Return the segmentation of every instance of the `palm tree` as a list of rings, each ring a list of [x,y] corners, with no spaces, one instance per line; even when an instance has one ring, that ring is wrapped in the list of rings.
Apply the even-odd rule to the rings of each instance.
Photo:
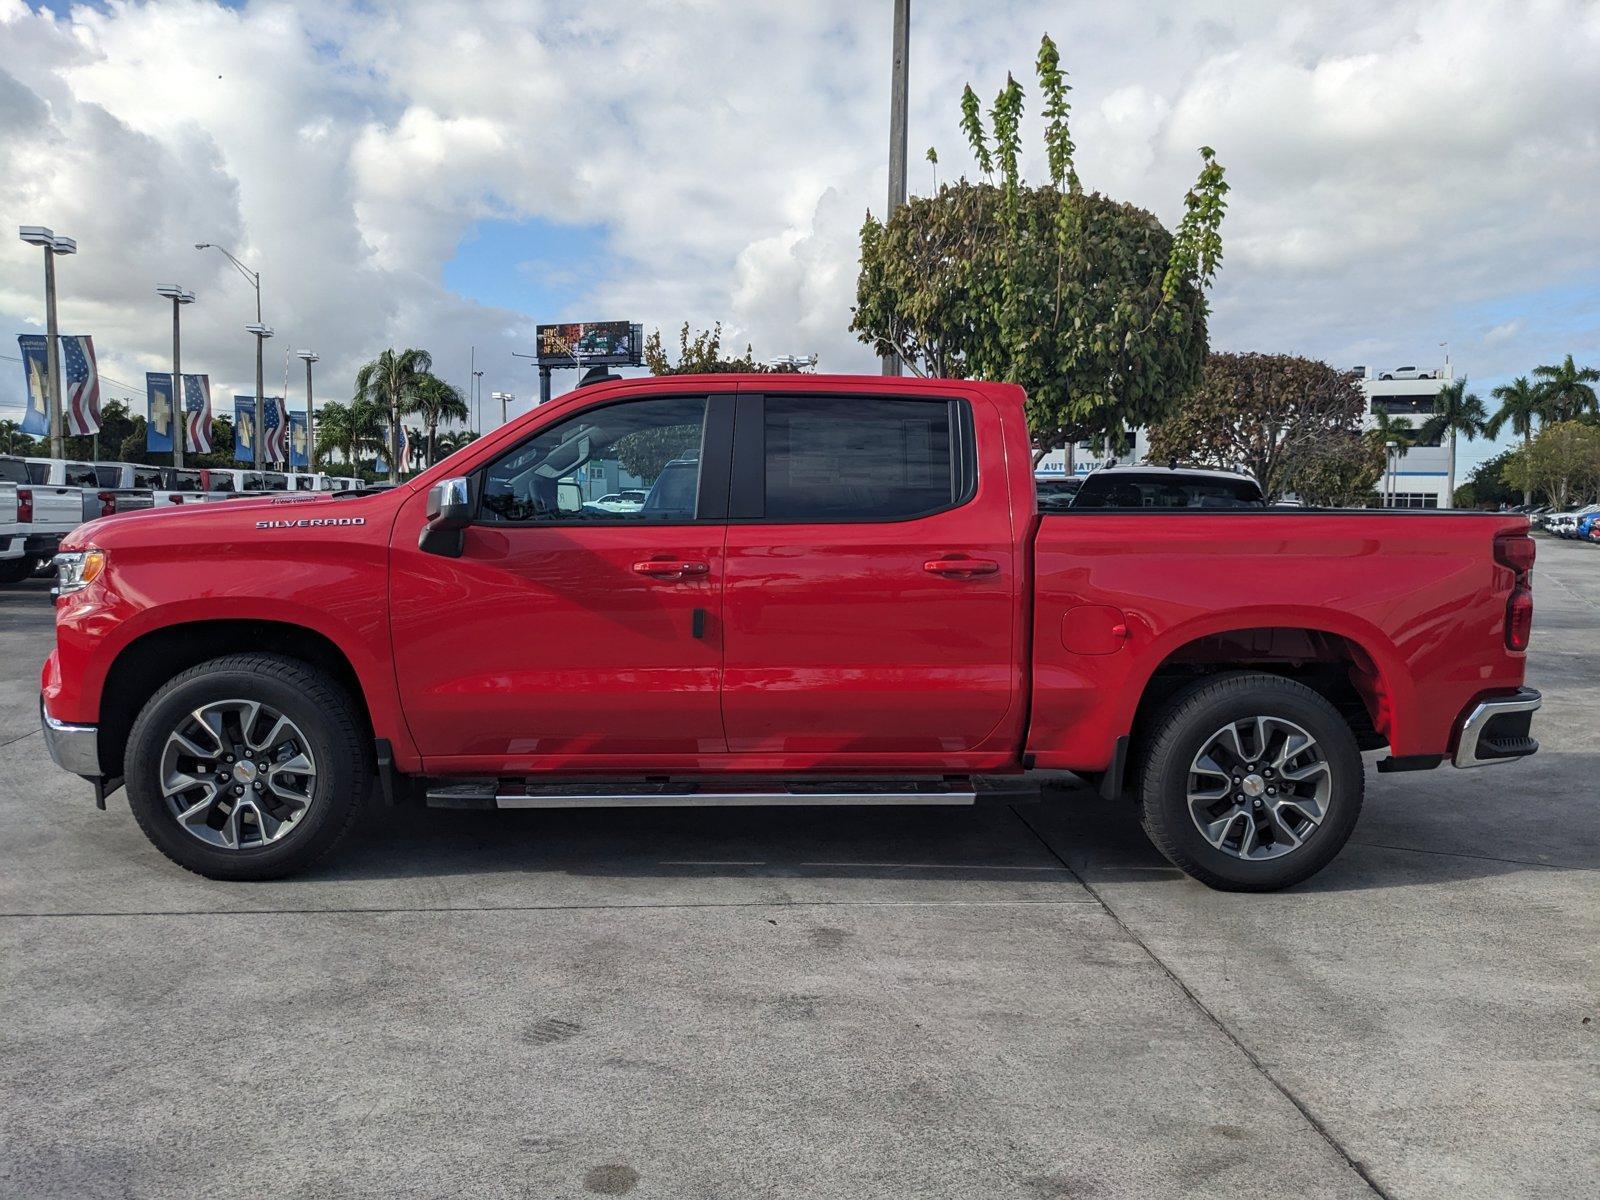
[[[359,457],[380,453],[383,447],[385,427],[382,410],[370,401],[358,399],[347,405],[332,401],[319,406],[317,425],[318,456],[329,457],[336,451],[346,464],[353,465]]]
[[[1442,437],[1448,437],[1447,478],[1444,500],[1444,508],[1453,508],[1454,480],[1458,434],[1472,441],[1484,428],[1488,420],[1488,413],[1482,401],[1474,394],[1466,392],[1467,378],[1463,378],[1443,385],[1435,396],[1434,413],[1424,424],[1421,432],[1422,440],[1431,443]]]
[[[21,427],[17,422],[10,420],[0,420],[0,438],[4,441],[5,453],[12,453],[12,449],[15,439],[21,432]]]
[[[1374,425],[1365,436],[1376,446],[1382,449],[1384,456],[1384,492],[1386,497],[1392,481],[1390,477],[1396,469],[1398,460],[1417,439],[1417,432],[1408,419],[1395,416],[1380,407],[1373,410]]]
[[[1577,368],[1572,355],[1568,354],[1560,365],[1552,366],[1547,365],[1534,368],[1533,375],[1541,380],[1540,389],[1544,396],[1546,411],[1544,415],[1552,423],[1576,418],[1587,412],[1596,412],[1600,407],[1595,389],[1589,385],[1600,381],[1600,370],[1591,367]]]
[[[426,429],[426,462],[431,466],[436,460],[437,430],[441,423],[453,420],[466,422],[470,414],[465,398],[458,388],[431,374],[427,374],[420,381],[412,411],[421,415]]]
[[[478,438],[478,434],[470,430],[446,431],[438,435],[438,445],[441,456],[446,456],[470,444]]]
[[[1516,378],[1512,384],[1498,386],[1492,390],[1493,397],[1500,401],[1500,407],[1485,425],[1486,436],[1495,439],[1508,424],[1513,432],[1522,437],[1525,453],[1531,442],[1535,420],[1542,420],[1545,413],[1545,399],[1541,386],[1532,385],[1526,376]],[[1531,505],[1531,489],[1525,487],[1523,495],[1525,508]]]
[[[355,383],[355,396],[379,405],[388,418],[388,453],[389,483],[398,483],[399,432],[401,414],[413,410],[418,401],[422,378],[432,370],[431,354],[424,350],[409,348],[398,353],[391,348],[383,351],[378,358],[368,362],[359,370]]]

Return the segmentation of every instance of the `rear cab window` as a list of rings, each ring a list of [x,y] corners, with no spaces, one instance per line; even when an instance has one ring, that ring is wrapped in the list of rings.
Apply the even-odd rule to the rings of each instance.
[[[1205,476],[1180,472],[1135,472],[1105,471],[1092,473],[1084,479],[1071,503],[1072,511],[1099,509],[1123,510],[1136,509],[1210,509],[1219,510],[1266,507],[1259,484],[1247,477]]]
[[[34,482],[30,477],[27,465],[20,460],[0,458],[0,481],[26,485]]]
[[[769,395],[764,398],[764,457],[763,518],[768,521],[805,522],[876,522],[906,520],[939,512],[963,502],[973,488],[969,409],[960,401],[844,396],[801,396]]]

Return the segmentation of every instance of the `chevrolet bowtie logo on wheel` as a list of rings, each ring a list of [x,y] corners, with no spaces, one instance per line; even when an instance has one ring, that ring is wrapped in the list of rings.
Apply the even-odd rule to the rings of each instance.
[[[263,520],[255,522],[257,530],[331,526],[360,526],[365,524],[365,517],[342,517],[340,518],[305,518],[290,520]]]

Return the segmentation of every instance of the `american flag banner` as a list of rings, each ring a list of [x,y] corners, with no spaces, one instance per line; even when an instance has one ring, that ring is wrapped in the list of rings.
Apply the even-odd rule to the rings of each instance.
[[[92,336],[61,336],[63,383],[63,420],[66,434],[73,436],[90,436],[100,431],[100,390]]]
[[[212,415],[209,379],[207,375],[187,375],[183,375],[185,420],[185,453],[209,453],[211,449],[211,425]]]
[[[263,440],[264,461],[272,463],[285,463],[288,456],[288,425],[285,401],[282,397],[264,397]]]

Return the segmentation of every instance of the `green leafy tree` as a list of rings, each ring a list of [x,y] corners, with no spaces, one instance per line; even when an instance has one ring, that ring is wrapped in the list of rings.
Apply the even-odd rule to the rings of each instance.
[[[1531,498],[1508,479],[1506,473],[1512,459],[1519,451],[1507,450],[1479,464],[1473,471],[1469,479],[1456,491],[1456,501],[1459,507],[1497,508],[1518,503],[1529,503]]]
[[[1593,384],[1600,381],[1600,370],[1590,367],[1577,368],[1572,355],[1568,353],[1562,363],[1555,365],[1544,365],[1534,368],[1533,375],[1540,380],[1540,389],[1544,398],[1544,414],[1550,422],[1565,422],[1600,410],[1600,405]]]
[[[398,483],[399,430],[402,415],[414,411],[419,399],[423,378],[431,374],[432,360],[428,351],[411,348],[397,352],[390,348],[361,367],[355,380],[354,397],[377,405],[387,417],[387,458],[390,483]]]
[[[1385,453],[1382,444],[1370,437],[1348,430],[1341,430],[1329,434],[1307,455],[1297,462],[1293,477],[1293,490],[1304,504],[1323,507],[1374,507],[1380,501],[1375,490],[1385,470]]]
[[[752,347],[747,344],[743,354],[737,357],[725,355],[722,345],[722,327],[719,321],[709,330],[698,331],[691,336],[689,323],[684,323],[679,332],[679,347],[676,363],[669,357],[659,329],[652,331],[646,340],[642,355],[644,364],[653,376],[690,374],[749,373],[795,373],[795,368],[784,366],[775,367],[755,361]]]
[[[1503,473],[1515,486],[1543,493],[1556,509],[1566,509],[1571,498],[1591,496],[1600,490],[1600,429],[1577,420],[1554,422],[1542,428],[1529,445],[1513,453]]]
[[[1181,405],[1149,430],[1151,461],[1179,460],[1226,468],[1243,467],[1257,479],[1270,503],[1297,489],[1297,472],[1333,435],[1359,434],[1364,404],[1363,392],[1351,377],[1323,363],[1291,355],[1218,353],[1208,356],[1200,383]]]
[[[22,435],[19,422],[10,420],[0,420],[0,453],[15,454],[19,452],[17,448],[23,440],[32,441],[27,435]]]
[[[1125,449],[1132,429],[1158,421],[1199,380],[1207,349],[1205,293],[1222,258],[1220,230],[1228,187],[1211,148],[1201,148],[1202,168],[1177,229],[1170,233],[1147,211],[1083,190],[1075,166],[1065,77],[1054,42],[1044,37],[1035,66],[1043,101],[1047,182],[1033,187],[1020,177],[1023,87],[1010,75],[984,117],[975,91],[964,88],[960,122],[984,181],[963,179],[900,206],[886,223],[868,215],[861,231],[861,255],[852,331],[881,352],[896,353],[917,373],[1011,381],[1025,387],[1036,454],[1084,439]]]
[[[1499,408],[1490,417],[1485,426],[1485,435],[1492,439],[1498,437],[1503,429],[1509,426],[1513,432],[1522,438],[1524,449],[1531,442],[1536,421],[1541,419],[1545,411],[1545,399],[1541,387],[1531,384],[1527,376],[1518,376],[1512,384],[1497,386],[1490,394],[1500,402]],[[1525,491],[1522,500],[1524,506],[1532,505],[1531,491]],[[1474,491],[1481,501],[1485,489],[1480,485]]]
[[[1454,507],[1455,466],[1458,434],[1472,441],[1483,431],[1490,418],[1480,397],[1466,391],[1467,379],[1463,377],[1441,386],[1434,400],[1434,413],[1423,423],[1420,439],[1430,444],[1443,439],[1447,445],[1447,464],[1444,508]]]

